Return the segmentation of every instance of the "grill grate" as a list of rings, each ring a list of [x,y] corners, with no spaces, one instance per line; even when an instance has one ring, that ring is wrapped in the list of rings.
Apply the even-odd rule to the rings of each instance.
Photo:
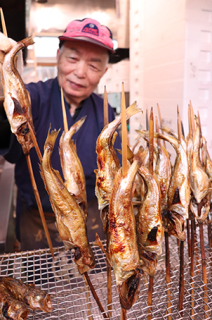
[[[79,275],[76,267],[72,260],[73,256],[72,252],[66,252],[63,247],[55,248],[55,260],[53,263],[50,249],[0,255],[0,274],[3,276],[9,276],[21,279],[24,282],[33,283],[40,288],[49,292],[52,296],[53,312],[49,314],[40,311],[30,312],[28,319],[35,319],[44,320],[53,319],[98,320],[103,318],[92,295],[85,285],[83,277]],[[152,308],[152,320],[168,319],[168,314],[173,319],[205,319],[204,303],[203,296],[203,285],[201,267],[201,256],[199,250],[199,240],[198,238],[196,249],[199,255],[199,260],[195,259],[195,274],[193,279],[194,289],[194,318],[191,317],[191,300],[192,284],[190,280],[190,262],[188,255],[187,245],[185,242],[185,284],[183,310],[183,318],[181,318],[178,309],[179,285],[179,253],[176,239],[170,236],[171,272],[171,308],[167,314],[167,292],[165,276],[165,263],[164,244],[163,247],[163,252],[159,259],[157,270],[154,280],[153,305]],[[89,273],[91,281],[104,308],[107,312],[107,288],[106,265],[105,257],[100,249],[92,244],[92,248],[96,257],[97,265],[93,271]],[[133,320],[142,319],[147,319],[148,313],[147,296],[148,298],[148,277],[143,276],[141,283],[139,299],[130,310],[127,311],[127,319]],[[205,244],[207,263],[207,277],[208,283],[207,287],[208,299],[208,319],[212,318],[212,249],[208,247],[207,230],[207,226],[204,226]],[[113,295],[112,310],[112,319],[116,320],[120,319],[120,305],[113,273],[112,274],[112,291]],[[90,313],[93,317],[88,317]],[[105,246],[107,242],[103,242]]]

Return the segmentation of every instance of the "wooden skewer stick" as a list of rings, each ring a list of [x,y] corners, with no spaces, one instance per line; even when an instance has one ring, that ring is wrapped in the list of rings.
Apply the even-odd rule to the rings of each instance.
[[[66,134],[68,131],[68,125],[66,112],[65,107],[63,92],[63,88],[61,86],[61,98],[62,110],[63,116],[64,130]]]
[[[203,289],[204,294],[203,295],[203,299],[205,303],[204,306],[205,315],[205,319],[208,319],[209,317],[208,309],[209,311],[208,304],[208,300],[207,281],[207,274],[206,265],[207,263],[205,253],[204,237],[203,232],[203,223],[198,222],[199,227],[200,239],[201,256],[202,264],[202,279],[204,284]],[[198,114],[198,124],[200,128],[200,140],[202,137],[201,125],[199,113]],[[202,202],[201,202],[199,203],[198,204],[198,216],[201,216]],[[201,159],[200,160],[201,162]]]
[[[124,87],[124,83],[122,83],[122,91],[121,106],[121,110],[122,128],[122,174],[124,177],[127,173],[127,133],[126,116],[126,107],[125,98]]]
[[[195,305],[194,294],[194,260],[195,252],[194,248],[195,240],[194,235],[195,237],[194,230],[195,229],[194,226],[195,222],[194,218],[192,219],[191,220],[191,258],[190,273],[191,289],[192,287],[190,296],[191,298],[191,316],[192,320],[194,320],[194,309]]]
[[[102,313],[102,314],[105,319],[109,319],[109,318],[105,311],[104,310],[104,309],[98,297],[98,295],[97,295],[95,290],[90,280],[90,278],[87,272],[85,272],[84,275],[91,290],[91,292],[95,300],[96,301],[99,308]]]
[[[3,34],[7,37],[8,37],[7,32],[5,21],[3,11],[1,7],[0,10],[1,19]]]
[[[179,289],[179,309],[181,317],[183,317],[183,311],[182,313],[183,308],[184,292],[184,241],[180,241],[180,270]],[[178,129],[178,140],[180,144],[182,141],[182,132],[181,119],[178,105],[177,107]],[[183,224],[183,228],[184,230],[184,226]]]
[[[41,219],[44,229],[48,244],[53,258],[54,260],[54,252],[52,244],[48,230],[46,223],[44,214],[40,198],[37,187],[34,177],[33,171],[32,169],[31,160],[29,155],[26,155],[26,159],[30,176],[32,186],[35,196],[37,204]]]
[[[91,312],[90,297],[90,293],[89,288],[85,275],[83,275],[84,281],[86,288],[86,292],[87,308],[88,316],[88,320],[93,320],[92,312]]]
[[[203,297],[204,303],[205,319],[209,319],[210,318],[208,310],[209,310],[208,305],[208,300],[207,281],[207,274],[206,265],[207,263],[205,253],[204,239],[203,230],[203,223],[199,223],[200,241],[201,254],[202,266],[202,279],[204,284],[203,289]],[[201,214],[201,204],[202,203],[198,204],[198,214]]]
[[[106,86],[104,88],[104,126],[108,125],[109,122],[108,117],[108,99],[107,95]]]
[[[194,229],[193,233],[194,231],[194,247],[195,253],[196,263],[198,267],[198,269],[197,273],[200,273],[200,270],[199,255],[197,242],[196,227],[195,221],[194,219],[194,223],[193,225]],[[189,106],[190,112],[190,119],[191,135],[191,139],[193,139],[193,137],[195,130],[195,118],[193,109],[191,101],[190,102]]]
[[[163,127],[162,119],[159,105],[157,102],[157,107],[159,119],[160,127],[161,128]],[[164,147],[166,147],[166,143],[164,139],[163,141]],[[163,134],[165,132],[161,129],[161,130]]]
[[[92,284],[90,280],[90,278],[87,272],[86,271],[83,275],[83,276],[85,283],[86,286],[89,285],[91,292],[100,310],[103,314],[103,317],[107,319],[108,319],[108,317],[104,310],[104,309]],[[63,94],[63,90],[61,86],[61,100],[63,115],[64,131],[67,132],[68,132],[68,128],[67,117],[65,109],[64,99]],[[88,311],[90,307],[88,304]]]
[[[167,232],[164,232],[165,240],[165,252],[166,270],[166,275],[167,293],[167,314],[171,314],[171,283],[170,285],[171,280],[171,276],[170,272],[171,268],[170,263],[170,259],[169,240],[169,236]],[[159,127],[157,115],[156,117],[156,132],[159,133]],[[157,139],[158,149],[159,151],[161,147],[161,139]],[[170,320],[171,320],[171,315],[168,315],[167,319]]]
[[[190,267],[190,274],[191,292],[190,296],[191,298],[191,311],[190,313],[192,320],[194,320],[194,309],[195,305],[194,294],[194,264],[195,246],[195,228],[194,226],[195,222],[195,218],[191,216],[191,214],[190,212],[191,226],[190,247],[190,260],[191,258]],[[188,113],[189,131],[189,140],[192,140],[193,133],[192,130],[191,111],[191,107],[189,103],[188,108]]]
[[[122,81],[122,88],[121,107],[121,112],[122,130],[122,175],[123,177],[127,175],[127,153],[127,133],[126,114],[126,110],[125,95],[124,88],[124,84]],[[121,315],[120,319],[122,320],[126,320],[127,318],[127,311],[123,308],[121,308]]]
[[[112,319],[112,278],[111,267],[107,260],[107,306],[109,315]],[[106,87],[105,85],[104,90],[104,126],[107,126],[109,122],[108,115],[108,101]],[[108,253],[109,235],[108,233],[107,236],[107,253]]]
[[[152,176],[153,174],[153,165],[154,147],[154,121],[153,112],[153,108],[151,107],[150,117],[149,126],[149,171]],[[151,276],[149,276],[149,280],[148,297],[148,320],[151,320],[152,318],[152,304],[153,286],[153,279],[155,279]]]

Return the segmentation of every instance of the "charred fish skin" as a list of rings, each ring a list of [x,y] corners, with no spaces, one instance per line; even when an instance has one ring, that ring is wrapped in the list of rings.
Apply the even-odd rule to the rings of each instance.
[[[11,294],[14,298],[25,303],[33,310],[39,309],[45,312],[52,312],[53,310],[51,299],[50,295],[44,291],[37,288],[32,284],[24,284],[21,280],[8,277],[1,277],[0,279],[0,283],[4,283],[3,284]]]
[[[101,210],[109,204],[110,195],[113,184],[114,179],[116,174],[120,167],[119,160],[117,156],[116,152],[113,147],[116,135],[115,131],[121,123],[121,115],[114,120],[106,126],[104,127],[97,140],[96,147],[97,158],[97,162],[98,170],[95,171],[96,175],[96,184],[95,193],[97,197],[99,210]],[[126,109],[126,118],[128,119],[132,116],[142,111],[135,103]]]
[[[75,197],[77,201],[83,207],[83,211],[87,216],[87,201],[84,172],[80,161],[77,154],[73,141],[71,140],[73,136],[81,127],[86,119],[86,116],[75,123],[71,127],[67,133],[63,132],[62,136],[61,136],[59,145],[60,147],[59,152],[61,161],[61,165],[65,181],[65,185],[69,192]]]
[[[136,226],[138,242],[138,248],[144,249],[147,251],[153,252],[161,255],[162,248],[163,230],[161,214],[160,199],[161,196],[159,186],[155,175],[150,174],[148,169],[144,167],[140,167],[138,171],[141,176],[142,176],[144,180],[147,185],[147,192],[144,200],[140,208],[139,213],[137,216],[137,221]]]
[[[144,199],[141,205],[138,213],[136,217],[136,225],[137,239],[141,268],[145,272],[147,272],[150,276],[154,276],[155,274],[158,259],[157,257],[162,251],[162,242],[164,231],[161,214],[160,197],[161,197],[159,185],[155,175],[150,174],[149,170],[145,167],[141,166],[138,171],[144,180],[147,187],[147,191]]]
[[[27,122],[29,122],[33,129],[33,124],[31,112],[31,104],[29,94],[25,87],[25,86],[15,66],[14,60],[16,53],[25,47],[34,43],[31,37],[30,37],[18,42],[5,56],[4,62],[2,66],[1,75],[5,98],[4,103],[4,108],[9,122],[11,127],[11,131],[15,134],[18,140],[22,147],[24,154],[29,154],[30,149],[33,147],[33,144]]]
[[[122,168],[120,168],[116,175],[111,194],[109,205],[109,235],[110,233],[108,251],[110,259],[114,272],[117,286],[120,293],[120,302],[125,309],[129,309],[135,301],[137,297],[137,293],[139,289],[140,277],[140,264],[136,236],[135,218],[134,216],[132,204],[132,187],[134,179],[138,169],[138,162],[134,161],[130,167],[126,176],[122,177]],[[129,290],[133,289],[129,286],[129,279],[131,279],[136,278],[137,285],[135,285],[133,293],[133,299],[129,299]]]
[[[167,209],[168,203],[168,191],[170,183],[171,175],[171,165],[168,152],[167,151],[162,145],[158,149],[158,158],[156,163],[155,174],[159,185],[161,197],[161,213],[162,211]]]
[[[22,302],[14,298],[3,284],[4,283],[0,283],[0,319],[4,319],[21,320],[26,320],[29,313],[29,311],[25,303]]]
[[[41,174],[54,212],[56,217],[56,223],[61,239],[64,243],[66,249],[75,248],[75,261],[81,274],[95,267],[95,260],[93,252],[87,238],[87,233],[85,221],[85,216],[79,205],[66,188],[58,171],[54,170],[51,165],[51,156],[57,136],[59,131],[53,130],[55,131],[49,132],[44,147],[44,153],[41,165]]]

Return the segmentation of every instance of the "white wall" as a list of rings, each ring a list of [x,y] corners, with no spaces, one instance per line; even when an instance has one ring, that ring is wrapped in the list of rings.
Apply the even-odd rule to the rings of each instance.
[[[160,106],[163,123],[176,131],[177,129],[177,104],[179,107],[186,135],[188,131],[188,105],[191,100],[195,113],[199,111],[203,128],[203,132],[208,142],[209,151],[212,155],[212,137],[211,139],[212,127],[211,123],[212,115],[211,75],[212,67],[211,57],[212,25],[212,1],[206,0],[130,0],[130,99],[132,103],[135,99],[144,109],[154,107],[154,115],[157,115],[157,102]],[[138,128],[141,122],[145,127],[145,115],[138,119],[134,118],[130,120],[130,124],[131,144],[135,137],[134,129]]]

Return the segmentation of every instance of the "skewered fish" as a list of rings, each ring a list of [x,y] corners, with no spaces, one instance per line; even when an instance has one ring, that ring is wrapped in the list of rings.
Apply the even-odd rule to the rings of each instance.
[[[98,200],[98,204],[99,210],[101,210],[108,205],[113,184],[114,179],[116,174],[120,167],[119,161],[116,152],[113,147],[115,139],[114,133],[118,127],[121,123],[121,116],[118,116],[117,118],[106,126],[104,128],[100,134],[97,140],[96,146],[97,160],[98,170],[95,170],[96,176],[96,185],[95,192]],[[142,111],[141,109],[137,107],[136,102],[126,109],[126,119],[128,119],[132,116]]]
[[[33,310],[40,309],[45,312],[52,312],[53,308],[52,307],[51,298],[49,294],[44,291],[37,288],[32,284],[24,284],[21,280],[8,277],[1,277],[0,280],[0,284],[3,284],[5,287],[10,293],[14,298],[25,303]]]
[[[135,160],[128,170],[128,171],[126,176],[122,176],[122,168],[120,168],[116,175],[111,193],[111,196],[109,206],[109,240],[108,251],[110,260],[114,271],[116,282],[118,288],[120,300],[122,307],[126,309],[129,309],[137,299],[140,281],[140,264],[136,236],[136,229],[135,220],[132,203],[132,188],[134,179],[138,169],[138,162]]]
[[[53,130],[55,131],[49,132],[44,147],[44,153],[41,165],[41,174],[54,212],[56,216],[56,223],[61,239],[64,243],[66,249],[74,248],[75,250],[74,257],[75,255],[75,261],[78,267],[79,272],[82,274],[95,266],[95,262],[94,255],[87,238],[85,215],[76,201],[66,188],[58,171],[54,170],[51,165],[51,156],[57,136],[59,131]]]
[[[193,138],[191,157],[190,155],[191,162],[190,169],[190,176],[192,195],[190,203],[190,207],[191,211],[199,222],[204,222],[208,215],[210,208],[211,192],[209,191],[210,185],[210,178],[208,175],[208,169],[207,165],[208,163],[207,159],[206,142],[204,138],[200,139],[200,127],[197,122]],[[200,152],[202,148],[202,154],[204,158],[200,159]]]
[[[73,141],[71,140],[73,135],[78,131],[83,124],[86,118],[86,116],[77,121],[74,125],[73,124],[67,133],[63,132],[63,133],[60,139],[60,147],[59,152],[61,161],[61,165],[65,181],[64,183],[69,192],[74,196],[77,201],[82,207],[84,213],[87,214],[87,200],[86,195],[85,178],[83,169],[80,161],[77,154]]]
[[[157,262],[157,255],[161,254],[162,248],[162,242],[164,230],[162,224],[161,210],[160,203],[160,189],[155,175],[150,174],[148,169],[142,165],[138,171],[144,180],[147,186],[147,191],[143,202],[136,217],[136,226],[138,245],[140,260],[141,264],[141,268],[151,276],[154,276]]]
[[[184,148],[184,139],[180,142],[173,136],[164,135],[160,133],[155,133],[155,137],[164,139],[170,143],[174,148],[177,154],[171,178],[170,185],[168,191],[168,212],[163,216],[164,226],[167,232],[171,235],[173,235],[183,241],[185,240],[185,233],[183,224],[188,217],[188,210],[190,199],[190,189],[189,172],[189,168],[186,150]]]
[[[6,288],[3,283],[0,283],[0,319],[7,320],[7,319],[18,320],[26,320],[29,313],[29,311],[25,303],[22,302],[14,298]]]
[[[31,105],[30,98],[29,94],[24,85],[23,81],[20,76],[15,66],[14,60],[15,56],[19,51],[25,47],[34,43],[31,37],[30,37],[18,42],[5,56],[4,62],[2,66],[1,75],[5,98],[4,103],[4,108],[9,122],[11,127],[11,131],[15,134],[18,140],[22,147],[24,154],[28,154],[33,145],[28,125],[28,121],[33,129],[33,125],[31,113]]]

